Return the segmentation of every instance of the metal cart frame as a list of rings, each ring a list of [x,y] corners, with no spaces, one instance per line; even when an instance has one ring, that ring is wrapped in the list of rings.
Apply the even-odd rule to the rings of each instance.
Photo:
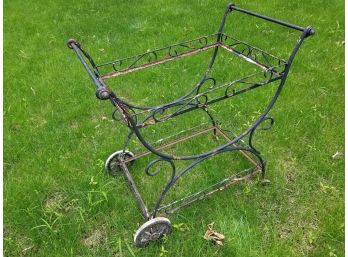
[[[231,185],[250,178],[261,172],[262,178],[265,183],[266,162],[259,151],[253,146],[253,137],[256,130],[264,121],[269,123],[260,129],[266,130],[272,127],[274,120],[268,114],[281,93],[294,58],[305,38],[314,34],[314,30],[309,26],[305,28],[240,8],[233,4],[229,4],[225,11],[217,33],[210,35],[145,52],[145,53],[97,65],[89,55],[75,39],[68,40],[68,47],[73,50],[96,86],[96,97],[101,100],[110,100],[115,109],[113,116],[116,120],[118,114],[130,130],[123,149],[112,154],[106,161],[106,168],[111,174],[117,169],[122,170],[133,194],[139,206],[143,216],[147,221],[139,228],[134,237],[135,245],[144,246],[150,242],[170,232],[171,226],[169,219],[165,217],[158,217],[158,214],[170,214],[182,207],[204,198]],[[175,101],[161,105],[151,107],[134,105],[121,98],[106,85],[105,81],[111,78],[168,62],[204,51],[213,48],[213,54],[205,73],[191,91]],[[232,10],[263,19],[267,21],[299,31],[301,34],[288,59],[284,60],[266,52],[261,49],[227,35],[223,32],[226,19]],[[198,164],[212,157],[228,151],[239,151],[253,164],[253,168],[228,177],[219,182],[189,196],[165,205],[162,204],[167,193],[176,183],[180,178]],[[275,81],[279,81],[279,85],[270,101],[259,117],[243,132],[232,137],[223,129],[221,129],[208,108],[211,104],[237,96]],[[144,138],[141,131],[143,127],[151,126],[169,119],[194,110],[202,110],[208,115],[212,125],[204,129],[192,129],[192,133],[165,144],[156,147]],[[158,156],[145,167],[145,173],[149,176],[155,176],[158,172],[150,172],[151,168],[160,162],[166,162],[171,168],[171,174],[159,196],[152,210],[148,210],[129,171],[129,165],[134,161],[151,153]],[[216,80],[209,75],[220,48],[259,67],[264,75],[264,79],[257,82],[248,82],[255,74],[221,85],[216,85]],[[166,148],[188,139],[211,131],[223,137],[227,143],[202,154],[187,156],[174,156],[161,151]],[[135,155],[127,150],[130,139],[134,134],[148,151]],[[192,161],[178,172],[174,161],[187,160]],[[211,99],[209,93],[217,88],[224,88],[224,93],[220,96]],[[203,85],[209,83],[213,85],[203,91]],[[111,69],[107,73],[101,74],[100,69]],[[234,89],[237,84],[245,84],[243,88]]]

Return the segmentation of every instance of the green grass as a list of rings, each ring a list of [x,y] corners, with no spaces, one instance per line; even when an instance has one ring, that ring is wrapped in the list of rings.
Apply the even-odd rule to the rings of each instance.
[[[344,256],[344,160],[331,158],[337,151],[344,152],[344,99],[344,1],[271,1],[253,2],[241,0],[236,5],[304,26],[310,24],[316,29],[317,36],[307,39],[296,57],[285,87],[271,115],[276,121],[272,130],[255,134],[256,143],[268,162],[268,177],[272,182],[271,186],[261,187],[256,180],[236,186],[172,215],[170,219],[176,227],[170,236],[143,249],[136,249],[132,243],[134,230],[144,222],[122,176],[112,179],[103,171],[103,162],[110,153],[122,148],[127,129],[119,123],[111,121],[111,104],[95,100],[93,86],[73,52],[66,47],[66,40],[71,37],[78,39],[98,63],[117,57],[127,56],[172,43],[216,32],[226,1],[79,1],[29,1],[4,1],[4,251],[6,256]],[[149,103],[174,99],[190,88],[206,67],[210,52],[180,61],[115,79],[110,85],[120,93],[136,102]],[[256,21],[233,13],[227,23],[227,31],[272,52],[286,57],[299,34],[262,23],[256,27]],[[228,124],[242,129],[264,106],[274,88],[270,86],[264,90],[257,90],[212,107],[212,112]],[[199,168],[203,174],[196,172],[178,185],[175,194],[189,190],[217,178],[216,171],[223,173],[232,165],[227,154],[222,159],[214,158]],[[142,185],[141,190],[150,199],[160,187],[156,179],[144,176],[145,159],[134,164],[134,179]],[[216,75],[220,82],[229,81],[243,71],[235,59],[228,58],[217,61]],[[162,132],[184,128],[205,118],[203,114],[174,120],[158,129]],[[218,247],[202,239],[210,222],[215,222],[214,228],[226,237],[223,247]],[[195,144],[189,143],[178,150],[185,152],[197,151]],[[157,136],[149,127],[148,137]],[[205,173],[214,172],[212,178]],[[200,141],[203,148],[208,146]]]

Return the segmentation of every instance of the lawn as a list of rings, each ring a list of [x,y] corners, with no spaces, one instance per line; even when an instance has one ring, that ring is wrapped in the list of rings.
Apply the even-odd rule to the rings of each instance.
[[[216,32],[227,1],[75,1],[31,1],[5,0],[4,5],[4,222],[4,256],[11,256],[279,256],[344,256],[344,159],[341,154],[344,150],[344,1],[338,1],[251,1],[239,0],[236,5],[303,26],[312,25],[316,31],[316,35],[305,40],[294,62],[282,94],[270,114],[275,120],[273,129],[255,134],[255,143],[267,160],[267,178],[271,181],[271,185],[261,186],[258,178],[230,188],[207,199],[173,214],[170,219],[174,227],[171,235],[145,248],[136,248],[133,244],[133,233],[144,221],[122,176],[109,177],[104,169],[104,161],[110,153],[123,148],[127,127],[111,119],[112,107],[109,102],[96,100],[94,87],[73,52],[66,47],[67,38],[74,37],[88,50],[98,63],[142,52],[154,48]],[[172,62],[166,66],[118,77],[109,84],[122,96],[143,104],[163,102],[180,97],[200,77],[212,53],[208,51],[194,57]],[[286,59],[300,33],[263,23],[232,13],[225,27],[229,34],[237,35]],[[243,131],[260,112],[271,95],[273,87],[252,92],[212,107],[212,114]],[[184,194],[227,173],[231,165],[242,166],[234,156],[224,155],[221,159],[215,158],[182,180],[171,197]],[[148,202],[160,191],[162,178],[148,177],[144,172],[145,159],[134,164],[131,171]],[[223,83],[249,68],[238,64],[231,56],[227,55],[217,61],[216,77]],[[186,116],[158,127],[159,131],[148,130],[146,135],[154,140],[162,133],[199,124],[203,115]],[[210,138],[185,145],[173,150],[188,153],[210,148],[216,141]],[[218,246],[203,239],[207,226],[213,222],[215,230],[225,235],[224,246]],[[136,147],[138,142],[130,142]]]

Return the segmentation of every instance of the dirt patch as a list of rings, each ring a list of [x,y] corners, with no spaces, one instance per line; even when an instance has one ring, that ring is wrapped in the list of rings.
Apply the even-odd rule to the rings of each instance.
[[[10,235],[11,230],[10,229],[6,224],[4,224],[3,229],[3,236],[5,237],[9,235]]]
[[[7,229],[6,233],[4,236],[4,240],[6,243],[8,248],[7,251],[8,251],[6,255],[13,256],[35,256],[36,253],[38,249],[35,245],[32,239],[26,236],[17,234],[12,232],[12,231]],[[5,252],[6,254],[6,249]]]
[[[282,175],[283,173],[287,183],[291,183],[295,182],[302,169],[301,168],[297,161],[296,157],[294,157],[290,155],[287,156],[287,157],[283,159],[279,162],[279,167]]]
[[[46,197],[46,198],[43,203],[43,207],[46,213],[47,212],[55,212],[59,213],[63,212],[67,212],[76,207],[77,205],[77,199],[75,199],[69,200],[65,193],[61,192],[56,192]]]
[[[290,236],[292,231],[291,230],[290,228],[286,227],[281,227],[279,233],[279,237],[282,239],[286,239]]]
[[[76,130],[80,127],[80,126],[78,122],[77,121],[73,121],[72,123],[71,121],[70,128]]]
[[[308,255],[312,250],[314,246],[316,238],[316,231],[318,226],[318,222],[314,214],[306,214],[305,215],[306,211],[300,208],[293,208],[290,212],[287,221],[279,224],[278,229],[279,233],[279,237],[284,240],[298,241],[298,246],[297,251],[304,255]],[[303,217],[299,220],[296,220],[300,217]]]
[[[89,233],[82,241],[82,243],[86,246],[90,248],[93,248],[98,246],[102,244],[106,241],[106,233],[104,229],[103,228],[101,229],[97,229]]]
[[[52,210],[59,209],[60,207],[63,203],[65,199],[64,193],[56,192],[51,195],[48,196],[44,201],[43,206],[45,210]]]
[[[12,125],[11,123],[10,130],[14,132],[15,132],[20,130],[21,126],[21,125],[17,123],[13,123]]]

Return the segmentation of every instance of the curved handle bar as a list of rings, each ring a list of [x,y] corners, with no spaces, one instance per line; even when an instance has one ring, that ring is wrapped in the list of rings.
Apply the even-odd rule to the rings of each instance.
[[[228,9],[231,11],[233,10],[250,15],[256,17],[275,23],[283,26],[297,30],[302,32],[307,31],[306,37],[309,36],[313,35],[315,34],[315,30],[309,26],[305,28],[306,27],[303,27],[293,24],[280,20],[270,17],[254,12],[237,7],[234,3],[232,3],[228,5]]]

